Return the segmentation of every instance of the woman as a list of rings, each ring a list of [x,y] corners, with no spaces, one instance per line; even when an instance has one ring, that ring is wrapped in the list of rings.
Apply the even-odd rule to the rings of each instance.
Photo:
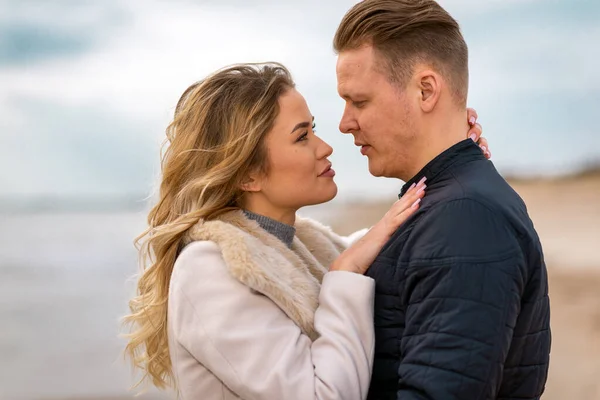
[[[363,275],[389,237],[417,208],[426,186],[422,181],[392,206],[383,218],[354,243],[312,220],[295,217],[300,207],[327,202],[336,195],[335,174],[328,159],[333,149],[315,135],[313,119],[303,97],[296,91],[290,73],[279,64],[233,66],[220,71],[186,89],[176,108],[174,120],[167,129],[169,146],[162,160],[162,178],[159,201],[149,214],[149,228],[142,236],[141,256],[153,258],[138,281],[138,296],[130,301],[131,314],[126,319],[135,325],[127,350],[133,361],[158,388],[176,387],[182,399],[365,399],[369,385],[374,344],[373,321],[374,281]],[[470,133],[480,134],[480,128],[474,125]]]

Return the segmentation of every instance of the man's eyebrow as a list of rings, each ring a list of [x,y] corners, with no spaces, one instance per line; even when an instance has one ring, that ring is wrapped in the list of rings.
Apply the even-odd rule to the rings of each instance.
[[[314,122],[314,115],[312,118],[312,121],[310,122],[301,122],[296,125],[292,130],[290,133],[292,133],[299,129],[304,128],[309,128],[307,127],[311,126],[311,122],[312,122]]]
[[[360,98],[366,96],[360,93],[352,93],[352,94],[345,92],[347,93],[339,93],[339,96],[346,101],[354,102],[358,100],[355,99]]]

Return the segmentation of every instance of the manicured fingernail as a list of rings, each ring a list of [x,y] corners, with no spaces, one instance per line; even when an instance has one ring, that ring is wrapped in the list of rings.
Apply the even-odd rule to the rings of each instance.
[[[407,191],[408,191],[416,187],[416,183],[413,183],[409,188]]]
[[[419,194],[423,193],[427,186],[425,185],[424,185],[416,192],[417,195],[421,195]]]
[[[425,176],[418,182],[417,186],[419,186],[423,184],[427,179]]]
[[[421,201],[421,198],[417,199],[412,205],[411,208],[416,208]]]
[[[469,137],[472,141],[476,142],[477,138],[477,135],[474,133],[473,133],[469,135]]]
[[[474,125],[476,121],[475,117],[473,115],[469,120],[470,125]]]
[[[485,154],[487,151],[487,147],[485,146],[481,146],[481,148]]]

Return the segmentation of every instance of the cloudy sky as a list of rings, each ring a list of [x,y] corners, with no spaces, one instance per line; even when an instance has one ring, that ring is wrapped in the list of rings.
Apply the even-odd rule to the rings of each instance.
[[[148,194],[158,173],[159,147],[176,101],[187,86],[217,68],[236,62],[277,60],[289,66],[316,119],[320,135],[333,146],[340,196],[384,194],[397,190],[398,183],[369,177],[366,164],[349,138],[336,129],[344,105],[335,92],[335,56],[330,45],[336,26],[354,0],[203,0],[199,1],[109,0],[90,2],[71,0],[0,0],[0,197],[80,197],[109,198]],[[600,105],[600,2],[596,0],[445,0],[440,2],[459,20],[470,49],[471,79],[469,105],[476,108],[491,144],[495,163],[504,174],[536,175],[564,174],[600,159],[600,134],[597,122]]]

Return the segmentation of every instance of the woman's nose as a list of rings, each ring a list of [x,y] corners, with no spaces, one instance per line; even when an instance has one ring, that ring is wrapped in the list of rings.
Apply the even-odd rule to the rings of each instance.
[[[321,139],[319,138],[320,143],[318,147],[317,158],[320,159],[326,158],[330,156],[333,152],[333,148],[327,143]]]

